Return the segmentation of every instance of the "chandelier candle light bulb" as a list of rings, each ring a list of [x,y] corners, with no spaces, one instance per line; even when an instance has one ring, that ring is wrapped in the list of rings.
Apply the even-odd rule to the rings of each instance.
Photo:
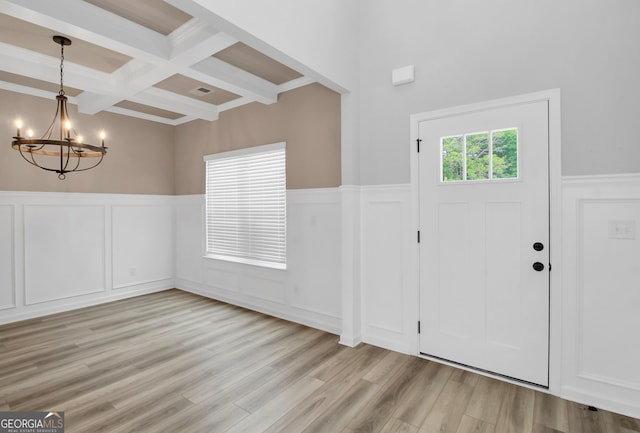
[[[64,47],[72,44],[70,40],[63,36],[53,36],[54,42],[60,45],[61,50],[60,75],[60,89],[56,99],[57,107],[52,121],[41,138],[33,138],[33,130],[29,128],[26,137],[21,136],[22,121],[19,117],[15,123],[17,131],[12,144],[12,148],[19,151],[25,161],[41,169],[57,173],[60,180],[66,179],[66,173],[84,171],[94,168],[102,162],[107,149],[104,142],[105,135],[104,131],[100,131],[101,146],[96,146],[83,143],[83,137],[74,132],[75,138],[71,139],[72,125],[67,109],[67,98],[64,91],[63,80]],[[86,158],[92,158],[94,162],[85,164]]]

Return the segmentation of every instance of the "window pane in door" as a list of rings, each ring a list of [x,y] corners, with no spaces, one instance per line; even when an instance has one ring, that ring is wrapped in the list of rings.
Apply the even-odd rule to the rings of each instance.
[[[462,135],[458,136],[450,137],[444,137],[441,139],[442,157],[442,181],[446,182],[451,181],[460,181],[464,179],[464,164],[463,155],[464,139]]]
[[[497,179],[518,178],[518,131],[516,127],[511,129],[492,131],[492,146],[493,150],[492,167],[493,171],[492,178]]]
[[[465,136],[466,140],[466,163],[467,167],[466,180],[482,180],[489,179],[489,132],[484,133],[470,134]]]

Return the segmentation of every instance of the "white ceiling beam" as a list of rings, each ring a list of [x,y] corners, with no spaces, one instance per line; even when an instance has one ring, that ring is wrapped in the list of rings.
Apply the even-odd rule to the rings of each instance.
[[[180,43],[174,48],[171,59],[164,61],[157,61],[151,64],[139,59],[134,59],[113,74],[116,91],[102,96],[84,94],[77,97],[80,103],[79,108],[85,113],[94,114],[120,102],[149,88],[161,81],[175,74],[179,73],[187,76],[193,76],[188,72],[193,68],[208,78],[204,82],[266,104],[276,103],[277,99],[276,87],[271,83],[212,57],[210,55],[236,42],[223,33],[211,34],[208,27],[197,32],[191,32],[190,37],[174,37]]]
[[[241,69],[213,57],[209,57],[188,68],[210,77],[209,83],[231,92],[254,100],[266,104],[272,104],[276,102],[278,94],[276,86],[272,83],[247,72]],[[189,74],[183,70],[183,74]]]
[[[153,115],[132,110],[124,108],[114,106],[107,109],[103,110],[108,112],[141,119],[174,126],[181,123],[177,122],[181,119],[170,119],[159,116]]]
[[[303,76],[299,78],[286,82],[277,86],[278,93],[281,93],[296,89],[312,83],[317,82],[310,77]]]
[[[133,97],[129,97],[128,100],[134,102],[158,108],[191,116],[205,120],[213,121],[218,119],[218,111],[216,105],[211,104],[161,89],[153,87],[140,93]]]
[[[169,41],[171,48],[170,61],[186,64],[192,64],[225,49],[239,41],[224,33],[217,31],[207,24],[195,18],[194,18],[182,25],[168,36]]]
[[[59,59],[0,42],[0,70],[59,85],[60,81],[59,69],[60,63]],[[108,92],[113,90],[112,75],[70,62],[65,61],[64,68],[64,85],[71,87],[98,92]]]
[[[54,1],[32,0],[0,0],[0,9],[4,13],[12,16],[90,43],[107,48],[132,57],[145,59],[151,61],[158,59],[168,59],[170,54],[170,45],[168,39],[163,35],[81,0],[58,0]]]
[[[172,33],[170,37],[173,43],[171,62],[177,64],[187,65],[177,72],[194,79],[253,100],[269,104],[273,103],[277,96],[276,90],[274,85],[260,78],[213,58],[212,55],[238,42],[236,38],[220,32],[205,38],[203,34],[211,29],[209,25],[198,19],[193,19]],[[211,67],[212,62],[218,62],[228,66],[225,75],[211,75],[212,72],[216,73],[222,70],[221,66]],[[211,66],[198,69],[195,65],[203,62]]]
[[[25,86],[17,84],[4,81],[0,81],[0,89],[28,95],[48,99],[55,100],[57,93]],[[71,102],[71,98],[68,96],[69,102]]]
[[[218,105],[218,111],[219,113],[225,111],[233,109],[250,103],[255,101],[248,98],[242,97],[241,97],[222,104]]]

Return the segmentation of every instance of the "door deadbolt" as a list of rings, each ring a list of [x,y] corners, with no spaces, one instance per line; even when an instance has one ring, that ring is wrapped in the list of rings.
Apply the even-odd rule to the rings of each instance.
[[[539,242],[535,242],[533,245],[533,249],[536,251],[542,251],[544,249],[544,245],[543,244]]]

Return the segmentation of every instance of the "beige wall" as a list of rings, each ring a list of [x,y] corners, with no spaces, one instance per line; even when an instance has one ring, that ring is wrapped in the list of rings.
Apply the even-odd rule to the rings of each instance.
[[[334,187],[340,186],[340,95],[318,84],[313,84],[281,94],[278,103],[267,106],[255,103],[220,113],[219,120],[212,122],[196,121],[176,127],[175,146],[176,194],[204,194],[204,155],[242,148],[285,141],[287,145],[287,189]]]
[[[75,106],[69,105],[71,118],[89,143],[98,144],[97,132],[103,129],[107,132],[108,153],[101,165],[84,173],[70,173],[64,181],[58,180],[57,174],[38,169],[23,161],[19,153],[11,148],[11,139],[15,133],[14,120],[19,117],[38,134],[49,125],[55,109],[55,101],[0,90],[0,139],[5,141],[0,147],[0,190],[11,191],[82,192],[137,194],[204,194],[204,155],[241,148],[283,141],[287,141],[287,185],[289,189],[335,187],[340,185],[340,95],[318,84],[312,84],[280,95],[278,103],[268,106],[254,103],[221,113],[219,119],[213,122],[195,121],[177,127],[106,113],[90,116],[77,113]]]
[[[69,173],[64,181],[58,180],[57,174],[36,168],[24,161],[18,152],[11,148],[11,141],[16,132],[13,121],[20,116],[26,124],[34,129],[36,136],[40,136],[50,123],[55,110],[55,100],[28,96],[12,92],[0,90],[0,190],[11,191],[30,191],[153,194],[175,194],[175,185],[173,160],[174,127],[109,113],[100,113],[94,116],[78,114],[74,105],[69,105],[70,115],[79,133],[86,137],[85,142],[97,144],[99,140],[96,134],[102,129],[106,130],[108,153],[101,165],[84,173]]]

